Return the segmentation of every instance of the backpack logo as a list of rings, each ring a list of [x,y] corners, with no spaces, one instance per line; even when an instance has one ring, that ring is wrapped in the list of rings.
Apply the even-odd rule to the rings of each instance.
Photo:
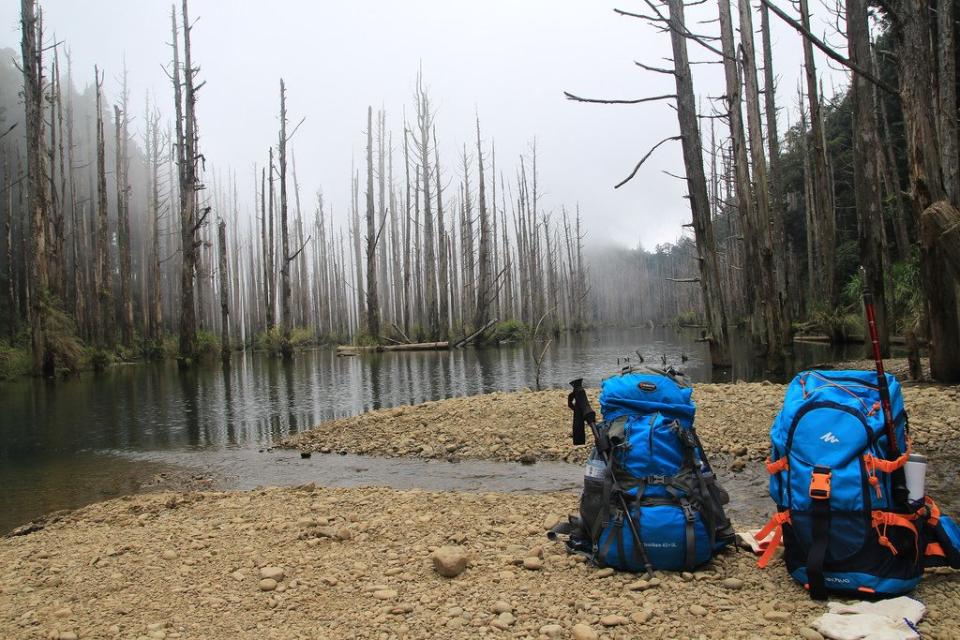
[[[646,381],[638,383],[638,388],[642,391],[647,392],[651,392],[655,391],[657,387],[655,383]]]
[[[819,439],[827,443],[835,444],[841,442],[833,433],[828,431],[828,432],[822,435]]]

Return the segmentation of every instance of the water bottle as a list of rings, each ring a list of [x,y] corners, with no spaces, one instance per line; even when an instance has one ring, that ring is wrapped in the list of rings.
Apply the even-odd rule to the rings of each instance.
[[[914,502],[923,500],[925,495],[925,476],[927,464],[927,457],[923,455],[911,453],[907,462],[904,467],[905,478],[909,494],[909,501]]]

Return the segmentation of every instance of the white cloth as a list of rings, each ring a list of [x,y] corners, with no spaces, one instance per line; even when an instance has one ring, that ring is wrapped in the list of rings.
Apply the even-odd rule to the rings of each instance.
[[[851,604],[836,602],[828,602],[829,612],[824,614],[813,623],[814,627],[826,637],[835,640],[919,640],[920,636],[911,625],[915,625],[925,616],[926,608],[922,603],[912,598],[903,596],[896,598],[874,602],[859,602]]]

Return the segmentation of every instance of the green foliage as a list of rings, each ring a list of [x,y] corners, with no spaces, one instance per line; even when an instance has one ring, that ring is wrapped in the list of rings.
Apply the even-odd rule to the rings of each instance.
[[[104,370],[113,364],[115,360],[114,356],[107,350],[96,348],[90,348],[87,359],[90,367],[95,371],[99,372]]]
[[[888,311],[892,319],[893,326],[897,332],[902,334],[909,328],[915,327],[919,321],[922,309],[921,287],[918,260],[915,254],[910,261],[897,263],[891,267],[891,294],[888,300]]]
[[[4,340],[0,341],[0,381],[13,379],[22,376],[31,374],[32,363],[28,349],[22,346],[15,346]]]
[[[86,360],[87,352],[83,343],[77,335],[76,326],[73,320],[52,300],[46,300],[44,303],[46,307],[46,334],[47,346],[53,356],[55,371],[59,373],[70,373],[78,371],[84,366]]]
[[[197,331],[196,352],[197,359],[210,359],[219,355],[220,349],[220,340],[214,333],[204,330]]]
[[[281,329],[276,326],[269,330],[262,332],[254,337],[253,346],[255,350],[259,350],[266,351],[272,354],[280,354],[283,338]],[[303,327],[297,327],[291,330],[290,343],[294,349],[300,349],[315,345],[318,341],[315,331],[311,328]]]
[[[370,335],[365,333],[359,333],[355,336],[354,343],[357,346],[377,346],[379,343],[376,337]]]
[[[702,323],[696,312],[692,311],[685,311],[678,314],[675,319],[675,324],[680,327],[691,326],[696,326]]]
[[[510,343],[519,342],[527,339],[532,332],[531,328],[519,320],[513,319],[497,324],[492,335],[491,340],[498,343]]]

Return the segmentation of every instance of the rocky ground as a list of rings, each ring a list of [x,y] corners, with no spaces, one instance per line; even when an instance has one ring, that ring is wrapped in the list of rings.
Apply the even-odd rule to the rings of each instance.
[[[750,553],[730,551],[693,574],[662,574],[652,581],[587,566],[544,537],[545,529],[578,507],[576,493],[527,495],[319,488],[313,486],[245,492],[165,493],[124,497],[57,516],[17,536],[0,539],[0,638],[211,638],[541,638],[721,638],[820,637],[808,627],[825,609],[790,580],[779,560],[761,572]],[[459,398],[375,412],[322,425],[285,443],[302,450],[459,459],[583,461],[588,451],[569,445],[570,418],[563,390]],[[698,429],[707,448],[733,469],[756,466],[765,455],[769,426],[783,398],[782,384],[697,385]],[[937,491],[952,485],[958,455],[956,431],[960,430],[960,388],[914,384],[904,389],[915,442],[937,468]],[[929,574],[916,594],[931,610],[921,629],[928,638],[960,638],[960,620],[955,612],[960,583],[955,575]],[[734,522],[745,529],[759,522]]]
[[[760,572],[750,554],[731,550],[694,574],[664,574],[647,583],[636,576],[588,567],[543,537],[546,528],[576,506],[576,495],[457,494],[377,489],[325,489],[302,487],[235,493],[160,494],[122,498],[86,507],[41,530],[0,541],[0,638],[25,638],[254,638],[525,638],[725,638],[818,637],[808,625],[826,609],[811,600],[788,577],[779,560]],[[960,638],[960,623],[955,613],[960,583],[953,575],[928,575],[916,595],[931,609],[921,628],[927,638]],[[452,579],[438,575],[435,564],[452,574],[463,568],[461,553],[469,560],[464,571]]]
[[[312,451],[450,459],[484,459],[531,462],[543,460],[585,461],[589,447],[573,447],[570,440],[571,414],[566,405],[567,394],[563,389],[537,392],[499,393],[459,398],[382,410],[329,422],[285,440],[283,446]],[[764,383],[696,384],[693,397],[697,405],[696,428],[708,452],[731,454],[734,470],[752,460],[762,460],[767,456],[770,426],[783,401],[786,385]],[[914,445],[930,455],[957,454],[960,429],[960,387],[920,384],[903,387]],[[599,409],[595,392],[591,398],[594,408]]]

